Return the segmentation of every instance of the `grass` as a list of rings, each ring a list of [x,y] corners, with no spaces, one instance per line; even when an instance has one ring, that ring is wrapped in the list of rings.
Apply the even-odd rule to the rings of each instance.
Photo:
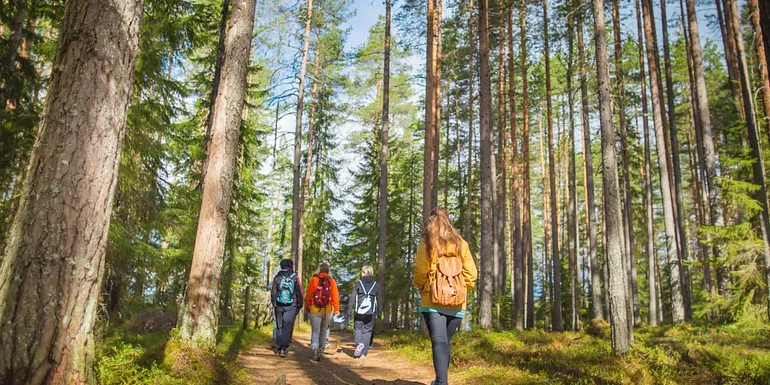
[[[200,385],[249,384],[248,374],[235,361],[239,353],[255,345],[270,343],[273,326],[265,326],[258,329],[241,330],[240,328],[229,328],[220,330],[219,342],[214,349],[201,349],[190,346],[172,337],[173,333],[134,333],[122,328],[115,328],[108,331],[97,345],[97,361],[95,366],[99,385],[182,385],[193,384]]]
[[[612,356],[610,339],[595,336],[582,332],[549,333],[542,331],[474,331],[456,334],[452,344],[453,356],[450,372],[457,383],[464,384],[641,384],[734,385],[743,384],[770,385],[770,329],[766,325],[757,328],[717,327],[697,327],[685,325],[673,327],[643,328],[635,331],[635,342],[631,351],[623,357]],[[426,335],[416,332],[398,332],[390,335],[389,348],[418,363],[431,365],[430,342]]]

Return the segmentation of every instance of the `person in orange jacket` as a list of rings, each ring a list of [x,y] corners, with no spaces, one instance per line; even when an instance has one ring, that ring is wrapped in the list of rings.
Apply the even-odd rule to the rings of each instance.
[[[330,275],[330,267],[328,263],[322,263],[319,267],[318,273],[313,276],[310,282],[306,292],[305,308],[312,327],[311,338],[311,348],[313,352],[313,360],[319,361],[325,349],[328,337],[327,331],[333,316],[340,314],[340,305],[338,288],[336,282]]]

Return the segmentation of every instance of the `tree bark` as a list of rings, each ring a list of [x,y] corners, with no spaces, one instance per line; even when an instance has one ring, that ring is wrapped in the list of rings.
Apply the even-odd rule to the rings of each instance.
[[[303,41],[303,50],[299,74],[299,81],[294,138],[293,178],[292,195],[292,223],[291,254],[297,275],[302,277],[303,269],[303,265],[302,252],[300,248],[301,241],[300,236],[300,219],[302,215],[301,208],[301,182],[300,167],[302,151],[301,149],[302,135],[302,124],[304,100],[304,92],[310,40],[311,24],[313,9],[313,0],[308,0]]]
[[[244,100],[256,0],[239,0],[234,2],[227,34],[220,89],[212,112],[213,118],[207,174],[210,178],[204,187],[191,269],[186,292],[185,304],[178,325],[180,338],[198,346],[213,346],[216,341],[219,311],[219,284],[227,234],[228,215],[231,201],[233,182]]]
[[[509,50],[508,70],[509,84],[509,99],[511,115],[510,119],[511,131],[511,152],[512,174],[511,221],[513,261],[512,287],[513,293],[513,318],[516,330],[523,330],[525,318],[524,299],[525,287],[524,283],[525,277],[524,269],[525,265],[525,255],[522,242],[521,229],[519,173],[518,142],[518,132],[517,109],[515,97],[516,81],[514,48],[513,43],[513,31],[512,12],[510,8],[507,13],[507,20],[508,24],[507,35]]]
[[[506,133],[505,74],[505,60],[507,55],[506,36],[504,29],[502,7],[498,13],[498,34],[500,50],[498,57],[498,127],[497,167],[498,175],[496,175],[497,193],[495,204],[495,210],[497,217],[495,240],[497,245],[497,270],[495,275],[496,289],[496,296],[505,294],[507,263],[506,233],[507,211],[506,198],[507,194],[506,187],[507,174],[506,169],[507,152]]]
[[[654,218],[654,206],[653,197],[650,142],[649,137],[648,103],[647,96],[646,77],[644,63],[644,53],[641,10],[639,4],[639,0],[635,1],[636,10],[638,45],[638,54],[641,89],[642,117],[644,144],[645,204],[646,213],[647,237],[646,251],[648,259],[648,268],[649,316],[648,323],[652,326],[657,326],[656,285],[656,278],[657,256],[655,241]]]
[[[574,18],[571,14],[568,18],[568,51],[567,74],[567,86],[569,117],[567,145],[568,157],[568,221],[567,228],[568,236],[569,264],[570,268],[571,302],[570,311],[571,319],[570,323],[572,330],[579,330],[580,326],[580,320],[578,291],[579,289],[577,255],[578,251],[577,228],[577,208],[576,177],[574,135],[574,95],[573,91],[574,71]],[[571,12],[574,11],[574,7],[570,7]]]
[[[493,153],[494,145],[493,132],[491,119],[492,113],[491,86],[489,54],[488,11],[488,0],[478,0],[479,18],[479,79],[480,91],[479,95],[480,113],[480,142],[481,174],[481,262],[482,274],[480,295],[481,299],[479,315],[479,326],[483,329],[489,329],[492,325],[493,286],[494,282],[493,274],[494,248],[495,219],[493,203],[495,191],[494,175],[496,174],[494,157]]]
[[[141,0],[110,0],[96,3],[82,0],[66,1],[44,112],[17,211],[8,236],[8,243],[0,265],[0,383],[11,385],[53,384],[57,385],[84,384],[94,381],[92,367],[95,356],[93,331],[98,310],[100,290],[103,278],[108,230],[129,101],[143,7]]]
[[[526,20],[527,8],[526,0],[520,0],[520,31],[522,91],[522,157],[523,179],[522,214],[522,246],[523,252],[526,257],[526,319],[525,328],[534,328],[534,262],[532,246],[531,219],[531,188],[529,149],[530,145],[529,129],[530,119],[528,88],[528,71],[527,38]]]
[[[681,265],[679,249],[677,240],[675,214],[672,198],[667,147],[665,142],[666,122],[664,118],[664,109],[662,97],[662,85],[657,54],[657,44],[654,32],[654,25],[652,19],[652,9],[650,0],[642,0],[643,25],[645,33],[645,42],[647,50],[647,58],[652,94],[652,100],[654,123],[656,135],[658,160],[660,172],[660,180],[664,212],[664,221],[666,233],[668,258],[672,263],[671,268],[672,314],[674,323],[682,323],[685,319],[685,310],[680,273]]]
[[[762,35],[762,40],[765,48],[770,50],[770,4],[764,1],[758,3],[759,23],[763,32]],[[770,55],[765,55],[766,64],[764,67],[764,74],[770,76],[767,72],[770,72]]]
[[[439,123],[440,95],[440,26],[441,22],[440,9],[440,0],[428,0],[427,15],[427,29],[426,80],[425,123],[425,141],[423,193],[423,221],[427,220],[433,207],[437,206],[438,186],[438,170],[439,150],[438,145],[439,137],[438,127]]]
[[[752,166],[753,182],[757,186],[756,199],[762,207],[760,222],[762,232],[766,270],[766,283],[770,285],[770,214],[768,210],[768,204],[765,181],[765,171],[761,148],[761,144],[756,124],[750,75],[746,59],[746,53],[741,30],[736,28],[731,35],[736,44],[739,60],[738,60],[741,84],[743,92],[744,109],[746,113],[746,120],[752,157],[755,161]],[[728,0],[729,4],[732,9],[733,24],[739,27],[740,23],[736,0]],[[770,308],[768,308],[768,316],[770,316]],[[770,298],[767,302],[770,306]]]
[[[722,21],[722,16],[724,16],[724,26],[723,37],[725,56],[733,99],[736,109],[739,113],[742,119],[746,118],[742,96],[739,67],[739,60],[737,47],[731,33],[736,27],[740,29],[740,24],[734,24],[730,6],[728,0],[715,0],[717,11],[718,21]],[[690,13],[688,4],[688,15]]]
[[[629,325],[631,318],[627,314],[629,298],[627,297],[628,277],[624,270],[623,249],[624,241],[622,212],[617,169],[616,143],[615,130],[613,126],[610,76],[605,35],[605,26],[603,4],[603,0],[594,0],[593,5],[596,60],[600,119],[602,130],[603,182],[603,193],[605,204],[607,240],[606,244],[609,272],[608,289],[611,315],[612,347],[614,355],[620,355],[626,353],[629,349],[632,338],[633,326]]]
[[[621,146],[621,158],[623,174],[623,197],[622,214],[624,227],[625,243],[624,255],[626,260],[629,287],[627,295],[630,307],[627,313],[630,318],[633,326],[642,323],[639,312],[638,291],[636,273],[636,262],[633,225],[633,201],[629,169],[629,151],[625,101],[622,41],[620,31],[620,9],[618,0],[612,0],[612,11],[614,46],[614,53],[616,80],[615,90]],[[631,328],[630,332],[633,340],[633,332]]]
[[[549,52],[548,7],[547,0],[543,0],[543,27],[546,93],[546,115],[549,153],[548,158],[549,176],[550,192],[549,190],[551,204],[550,211],[551,242],[553,290],[552,327],[553,331],[563,331],[563,325],[561,303],[561,268],[558,235],[557,207],[556,198],[554,149],[553,140],[553,118],[551,88],[551,73]]]
[[[469,62],[468,67],[468,109],[469,113],[468,124],[468,137],[467,194],[467,199],[465,217],[465,221],[464,238],[470,240],[471,236],[472,197],[473,179],[473,129],[474,103],[473,84],[474,63],[473,59],[474,55],[474,47],[475,43],[473,27],[473,4],[474,0],[469,0],[468,21]]]
[[[750,19],[754,36],[754,47],[756,56],[757,56],[761,89],[764,114],[765,131],[766,135],[770,136],[770,75],[768,72],[768,62],[766,52],[767,47],[763,40],[764,36],[770,33],[770,28],[762,29],[760,21],[760,12],[758,0],[749,0],[750,12]]]
[[[698,23],[694,0],[686,0],[689,27],[690,49],[693,61],[693,72],[695,83],[695,99],[701,132],[700,139],[700,145],[703,149],[706,169],[706,180],[708,188],[710,216],[711,225],[720,228],[724,226],[723,209],[721,198],[721,186],[718,180],[719,176],[716,164],[716,151],[713,137],[709,106],[698,27]],[[723,253],[723,246],[715,246],[713,250],[714,258],[718,259]]]
[[[586,65],[583,32],[583,11],[578,11],[576,17],[577,26],[578,64],[580,83],[582,128],[583,136],[583,145],[585,198],[587,207],[586,216],[586,221],[588,225],[588,238],[589,256],[591,267],[591,276],[592,316],[596,319],[605,319],[602,304],[601,277],[597,243],[597,225],[595,215],[595,200],[593,176],[594,172],[592,159],[588,96]]]
[[[380,285],[380,297],[377,301],[382,304],[386,303],[386,290],[385,272],[387,268],[386,250],[388,229],[387,225],[388,213],[388,169],[387,164],[389,156],[389,96],[390,74],[391,26],[391,0],[386,0],[385,37],[384,47],[383,82],[383,96],[381,140],[379,193],[380,193],[378,205],[379,232],[378,243],[378,281]]]

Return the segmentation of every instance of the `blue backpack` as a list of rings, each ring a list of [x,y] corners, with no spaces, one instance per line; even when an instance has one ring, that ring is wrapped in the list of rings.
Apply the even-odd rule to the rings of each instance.
[[[296,273],[292,273],[291,275],[287,276],[283,275],[279,284],[279,292],[278,296],[277,301],[280,304],[289,306],[294,304],[294,299],[295,283]]]

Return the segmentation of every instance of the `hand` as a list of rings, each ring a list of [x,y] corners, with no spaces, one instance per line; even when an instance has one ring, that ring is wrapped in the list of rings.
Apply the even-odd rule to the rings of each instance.
[[[337,317],[340,316],[340,312],[338,311],[334,311],[333,314],[333,316]]]

